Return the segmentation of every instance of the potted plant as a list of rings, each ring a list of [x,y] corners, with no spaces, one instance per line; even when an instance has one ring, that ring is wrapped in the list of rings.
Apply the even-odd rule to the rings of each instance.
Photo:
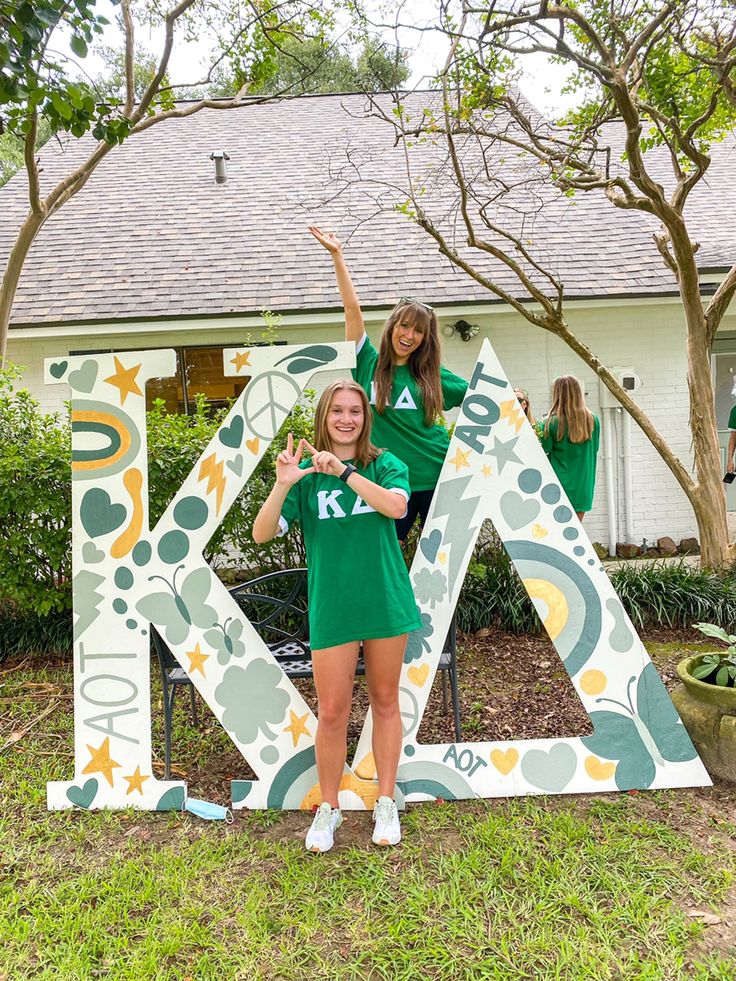
[[[727,645],[725,650],[701,653],[684,659],[677,665],[677,672],[682,684],[672,693],[672,699],[684,724],[706,767],[711,775],[736,783],[736,636],[713,624],[699,623],[693,626],[705,635],[722,641]]]

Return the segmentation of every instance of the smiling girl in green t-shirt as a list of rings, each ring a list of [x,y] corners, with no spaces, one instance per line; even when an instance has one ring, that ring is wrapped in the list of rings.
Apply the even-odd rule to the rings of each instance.
[[[422,625],[393,523],[405,513],[409,491],[406,466],[389,452],[378,450],[371,442],[371,415],[365,391],[354,381],[337,381],[328,386],[318,402],[315,421],[315,448],[302,439],[295,452],[290,433],[286,450],[277,456],[275,485],[255,520],[252,534],[256,542],[268,541],[297,521],[302,527],[307,555],[310,638],[314,680],[318,698],[316,756],[322,803],[307,834],[306,847],[319,853],[332,848],[334,832],[342,822],[337,795],[345,764],[347,728],[352,699],[353,680],[362,641],[369,699],[373,715],[373,754],[377,772],[379,797],[375,808],[373,842],[388,846],[400,841],[399,816],[393,797],[402,737],[398,687],[407,633]],[[312,458],[301,462],[304,451]]]
[[[406,515],[396,523],[398,538],[404,541],[416,518],[420,516],[420,527],[424,525],[449,444],[449,433],[439,420],[443,411],[460,406],[465,396],[468,383],[441,365],[438,320],[433,308],[416,300],[401,298],[386,321],[378,351],[366,335],[361,307],[344,258],[341,241],[334,235],[311,225],[309,231],[331,255],[344,308],[346,340],[356,342],[357,363],[353,376],[368,394],[373,410],[373,440],[376,445],[384,446],[408,466],[411,493]]]

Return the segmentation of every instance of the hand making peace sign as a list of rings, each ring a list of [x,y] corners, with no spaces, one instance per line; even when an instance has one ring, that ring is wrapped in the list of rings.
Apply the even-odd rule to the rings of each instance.
[[[290,431],[287,438],[287,448],[277,455],[276,462],[276,481],[279,485],[290,487],[297,483],[307,474],[316,472],[316,466],[300,468],[300,464],[304,448],[313,449],[302,439],[299,443],[295,454],[293,447],[293,435]]]

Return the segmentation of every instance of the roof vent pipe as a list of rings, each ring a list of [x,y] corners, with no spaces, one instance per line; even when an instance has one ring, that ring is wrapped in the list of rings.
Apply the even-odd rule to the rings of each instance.
[[[218,184],[223,184],[227,181],[226,162],[230,159],[227,153],[221,150],[222,151],[215,151],[211,154],[209,159],[215,161],[215,182]]]

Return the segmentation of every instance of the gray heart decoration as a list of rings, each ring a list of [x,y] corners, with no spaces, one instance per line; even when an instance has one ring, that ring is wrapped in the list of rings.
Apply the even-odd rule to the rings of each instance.
[[[241,445],[244,432],[244,420],[242,416],[236,415],[229,426],[223,426],[219,431],[218,435],[221,442],[228,447],[237,449]]]
[[[526,500],[514,491],[505,492],[500,500],[501,513],[509,528],[515,531],[529,524],[536,519],[541,509],[539,502],[533,499]]]
[[[96,361],[90,360],[86,360],[80,368],[75,370],[70,373],[68,380],[71,387],[80,392],[88,395],[92,390],[96,381],[98,372],[98,366]]]
[[[560,792],[566,787],[574,775],[577,767],[577,756],[574,749],[566,743],[557,743],[551,747],[549,751],[539,750],[529,750],[523,757],[521,763],[521,772],[525,779],[534,787],[551,792]]]
[[[66,794],[71,803],[81,808],[88,809],[94,800],[98,790],[98,782],[96,778],[91,778],[86,781],[82,787],[73,785],[67,789]]]
[[[242,475],[243,469],[243,458],[242,454],[238,454],[233,460],[227,462],[226,467],[239,477]]]
[[[112,504],[109,494],[101,488],[92,488],[85,493],[80,506],[80,517],[83,526],[90,538],[95,538],[109,533],[117,529],[124,521],[127,513],[126,507],[121,504]]]
[[[434,563],[442,540],[442,532],[435,528],[428,536],[421,538],[420,543],[421,551],[430,563]]]
[[[89,541],[84,543],[82,550],[82,556],[85,563],[90,564],[96,564],[102,561],[105,557],[104,551],[96,548],[94,542]]]

